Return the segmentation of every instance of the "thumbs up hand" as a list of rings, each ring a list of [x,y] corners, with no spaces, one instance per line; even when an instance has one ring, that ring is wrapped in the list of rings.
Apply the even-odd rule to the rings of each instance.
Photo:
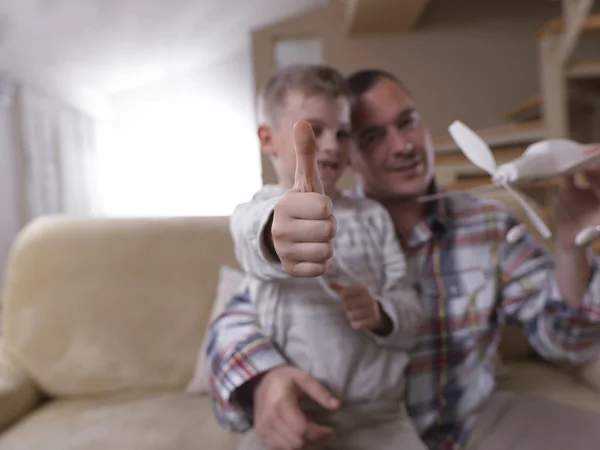
[[[317,144],[311,125],[304,121],[299,121],[294,126],[294,143],[296,151],[296,171],[294,187],[283,196],[275,205],[271,228],[271,236],[273,247],[285,271],[292,276],[302,278],[317,277],[323,275],[329,267],[333,251],[332,241],[336,231],[336,224],[332,211],[331,201],[324,191],[319,175],[316,158]]]

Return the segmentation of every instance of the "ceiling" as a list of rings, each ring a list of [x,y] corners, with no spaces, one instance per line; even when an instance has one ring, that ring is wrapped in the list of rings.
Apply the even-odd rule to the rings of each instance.
[[[74,0],[1,0],[0,5],[0,71],[8,71],[25,80],[44,81],[43,85],[75,86],[106,96],[157,80],[168,74],[189,70],[249,47],[249,34],[251,30],[295,15],[326,3],[324,0]]]
[[[432,0],[345,0],[346,12],[346,23],[348,32],[350,36],[357,36],[371,34],[406,32],[415,27],[417,23],[431,1]]]
[[[188,71],[234,53],[249,49],[249,31],[297,15],[324,4],[328,0],[0,0],[0,72],[8,71],[24,82],[43,87],[80,106],[93,109],[108,96],[156,81],[173,74]],[[426,5],[419,27],[440,26],[509,15],[522,16],[543,9],[559,12],[560,4],[557,0],[505,0],[501,1],[457,0],[451,2],[439,0],[341,0],[368,8],[360,13],[360,20],[368,29],[369,21],[381,28],[380,13],[391,14],[385,5]]]

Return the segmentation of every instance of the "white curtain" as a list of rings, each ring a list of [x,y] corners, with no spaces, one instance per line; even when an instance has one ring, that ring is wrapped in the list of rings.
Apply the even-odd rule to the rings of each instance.
[[[48,214],[92,215],[97,212],[97,204],[95,192],[95,168],[96,146],[95,125],[92,119],[48,96],[23,86],[19,91],[20,108],[21,140],[23,155],[23,165],[26,220]]]

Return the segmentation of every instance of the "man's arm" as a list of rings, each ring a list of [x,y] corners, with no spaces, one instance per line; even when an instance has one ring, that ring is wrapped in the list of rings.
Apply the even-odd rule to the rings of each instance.
[[[259,326],[255,306],[251,301],[248,290],[234,295],[225,307],[224,311],[210,326],[209,341],[207,347],[207,360],[209,369],[209,392],[216,418],[223,428],[242,433],[252,427],[252,387],[262,374],[274,368],[288,363],[273,343],[263,335]]]
[[[556,268],[556,278],[560,291],[567,302],[572,305],[579,305],[583,301],[588,286],[593,274],[593,264],[587,250],[575,244],[576,236],[584,229],[590,227],[597,227],[600,222],[600,165],[596,164],[586,168],[580,181],[586,180],[583,184],[577,183],[574,175],[563,177],[561,184],[554,201],[554,220],[556,240],[555,260]],[[586,154],[590,155],[600,151],[600,146],[592,145],[586,150]]]
[[[526,234],[522,239],[513,244],[504,242],[500,247],[499,261],[502,284],[501,298],[503,306],[509,320],[520,323],[530,343],[539,354],[549,360],[579,364],[584,363],[596,355],[600,349],[600,272],[597,259],[593,261],[590,268],[582,274],[570,272],[574,279],[569,280],[568,272],[561,272],[568,261],[564,260],[555,262],[555,258],[533,240],[530,234]],[[518,223],[510,217],[507,222],[506,231]],[[573,289],[559,288],[559,283],[563,284],[573,283]],[[578,282],[585,285],[585,290],[577,286]]]
[[[224,428],[236,432],[244,432],[254,427],[259,436],[269,445],[275,447],[282,443],[281,438],[294,448],[298,448],[310,441],[326,439],[332,436],[334,431],[331,427],[315,423],[304,415],[300,406],[300,400],[308,397],[324,408],[333,410],[339,408],[339,402],[311,375],[289,364],[273,343],[262,334],[256,320],[256,312],[247,291],[236,295],[230,300],[223,313],[211,324],[209,342],[207,349],[209,369],[209,393],[214,413],[219,424]]]

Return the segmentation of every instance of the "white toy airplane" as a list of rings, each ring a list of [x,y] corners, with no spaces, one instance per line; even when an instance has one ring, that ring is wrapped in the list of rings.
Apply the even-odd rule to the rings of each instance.
[[[600,162],[600,151],[590,155],[584,154],[589,147],[571,140],[561,139],[553,139],[541,141],[530,145],[525,151],[522,156],[504,164],[497,166],[494,156],[490,148],[482,138],[460,121],[455,121],[449,128],[449,132],[456,143],[470,161],[477,166],[491,175],[491,179],[493,184],[464,191],[453,191],[420,197],[419,201],[424,202],[465,192],[482,191],[503,188],[515,197],[538,231],[546,239],[551,236],[551,232],[544,222],[518,193],[510,186],[551,178],[560,177],[577,173],[589,165]],[[577,236],[575,240],[577,245],[585,246],[600,238],[600,226],[583,229]],[[507,239],[512,242],[520,238],[526,229],[519,225],[509,232]]]

